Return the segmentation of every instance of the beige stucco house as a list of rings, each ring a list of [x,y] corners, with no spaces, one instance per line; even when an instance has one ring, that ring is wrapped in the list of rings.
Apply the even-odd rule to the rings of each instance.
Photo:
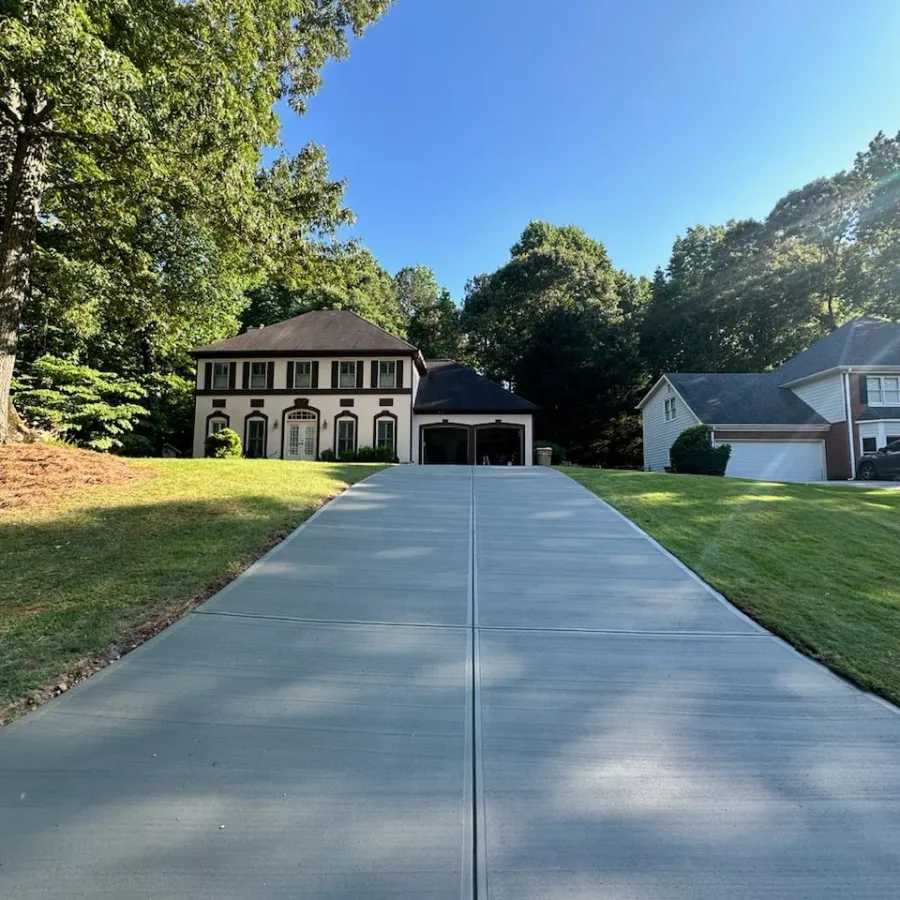
[[[193,456],[202,457],[207,434],[227,426],[239,433],[247,457],[316,461],[327,448],[339,457],[365,446],[390,447],[397,462],[425,464],[447,463],[532,465],[534,405],[453,360],[426,361],[417,348],[350,311],[315,311],[197,349]]]

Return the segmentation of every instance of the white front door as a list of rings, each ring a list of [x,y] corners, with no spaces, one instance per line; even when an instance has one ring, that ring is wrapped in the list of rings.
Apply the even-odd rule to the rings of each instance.
[[[292,460],[315,460],[315,444],[317,421],[311,421],[287,422],[287,430],[285,452],[285,458]]]

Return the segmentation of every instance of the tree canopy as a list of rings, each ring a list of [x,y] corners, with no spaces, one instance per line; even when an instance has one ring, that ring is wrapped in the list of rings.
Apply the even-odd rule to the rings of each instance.
[[[0,243],[0,443],[5,439],[8,394],[23,315],[39,326],[51,307],[84,334],[127,334],[147,368],[161,352],[176,352],[179,334],[188,343],[236,324],[243,288],[300,255],[310,240],[349,221],[341,184],[330,182],[323,151],[313,145],[264,167],[263,149],[278,146],[280,122],[274,104],[283,100],[298,114],[320,83],[323,64],[347,54],[349,32],[358,35],[388,7],[390,0],[260,0],[251,4],[222,0],[193,3],[162,0],[21,0],[5,5],[0,21],[0,153],[2,239]]]
[[[383,14],[392,0],[197,0],[13,0],[0,13],[0,440],[5,440],[10,386],[27,418],[92,447],[134,453],[158,453],[165,441],[187,448],[192,423],[193,347],[315,309],[351,309],[419,347],[426,357],[461,359],[540,405],[537,437],[563,446],[572,460],[631,465],[640,461],[636,403],[655,377],[665,371],[765,371],[779,364],[849,318],[868,314],[900,320],[900,136],[877,135],[846,169],[787,192],[764,218],[693,226],[675,238],[668,262],[649,280],[616,268],[603,244],[575,225],[530,221],[496,271],[472,276],[459,306],[427,265],[407,265],[393,275],[360,243],[343,239],[353,217],[344,200],[345,185],[330,176],[325,149],[311,142],[293,155],[281,151],[279,111],[302,115],[328,61],[348,55],[350,40]]]

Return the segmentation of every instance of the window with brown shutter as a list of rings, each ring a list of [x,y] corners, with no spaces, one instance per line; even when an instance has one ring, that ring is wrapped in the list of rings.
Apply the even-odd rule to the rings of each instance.
[[[267,390],[272,390],[274,387],[274,383],[275,365],[274,361],[269,361],[267,365],[266,386]]]
[[[294,361],[288,361],[287,365],[286,388],[290,389],[295,387],[294,380]]]
[[[319,361],[312,361],[311,388],[317,389],[319,386]]]
[[[403,376],[404,364],[403,360],[398,360],[396,363],[396,388],[403,388]]]
[[[236,381],[237,363],[232,361],[229,366],[229,389],[234,390],[236,386]]]
[[[364,389],[364,361],[360,360],[356,364],[356,385],[357,389]]]
[[[340,363],[336,360],[332,362],[332,372],[331,385],[332,389],[338,388],[339,384],[339,379]]]
[[[242,388],[247,390],[250,386],[250,364],[248,361],[244,361],[242,368]]]

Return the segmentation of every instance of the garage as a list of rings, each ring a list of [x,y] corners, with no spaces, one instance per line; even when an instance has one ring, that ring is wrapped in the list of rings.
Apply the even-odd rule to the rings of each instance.
[[[501,423],[475,426],[475,459],[477,465],[523,465],[524,455],[524,426]]]
[[[420,427],[421,442],[420,457],[423,464],[438,465],[469,465],[516,466],[525,464],[525,425],[496,421],[491,423],[470,424],[447,422],[425,424]]]
[[[469,447],[470,443],[470,427],[463,425],[442,424],[426,426],[421,429],[422,444],[421,451],[421,456],[423,464],[440,465],[470,465]]]
[[[716,442],[717,446],[727,443],[731,445],[732,452],[726,471],[726,476],[758,480],[796,482],[819,481],[826,479],[824,440],[797,441],[757,441],[723,440]]]

